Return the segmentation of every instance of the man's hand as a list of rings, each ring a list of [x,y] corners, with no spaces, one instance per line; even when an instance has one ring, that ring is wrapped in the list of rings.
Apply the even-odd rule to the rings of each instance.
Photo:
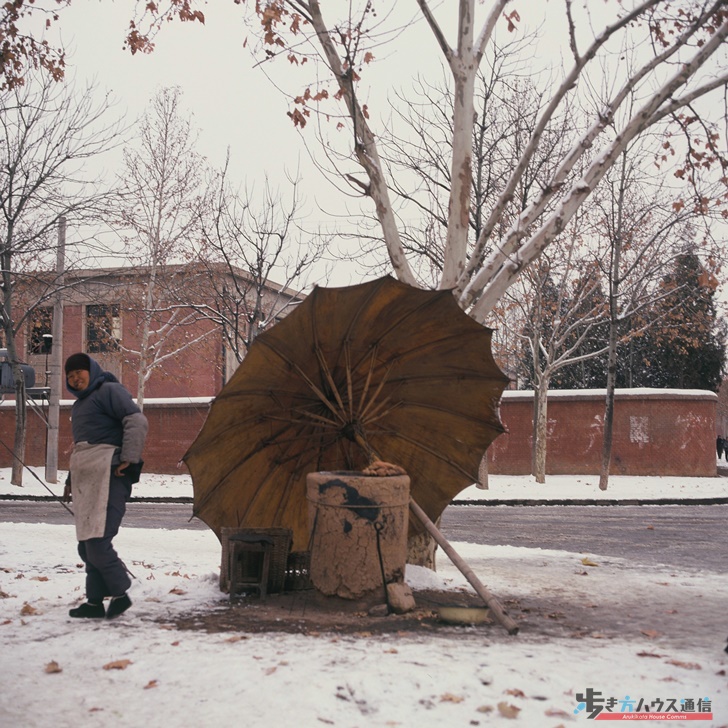
[[[117,467],[114,472],[115,476],[120,477],[124,475],[124,470],[128,467],[130,463],[128,462],[121,462]]]

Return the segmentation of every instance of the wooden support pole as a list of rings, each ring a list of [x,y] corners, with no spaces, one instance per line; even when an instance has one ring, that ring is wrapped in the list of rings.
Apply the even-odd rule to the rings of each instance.
[[[418,519],[472,586],[491,611],[499,623],[512,635],[518,634],[519,629],[517,623],[509,616],[505,612],[498,600],[491,594],[465,562],[454,549],[418,504],[410,497],[410,509],[414,516]]]

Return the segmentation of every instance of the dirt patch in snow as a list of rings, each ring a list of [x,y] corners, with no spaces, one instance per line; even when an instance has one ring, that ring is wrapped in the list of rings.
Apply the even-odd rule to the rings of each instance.
[[[252,595],[231,601],[223,596],[217,607],[208,611],[191,613],[177,617],[172,623],[179,630],[197,630],[212,633],[260,633],[275,632],[316,636],[329,633],[358,636],[395,634],[403,636],[417,634],[477,634],[508,637],[506,630],[494,620],[474,625],[448,623],[438,617],[438,606],[483,607],[483,601],[473,593],[454,591],[414,591],[416,609],[405,614],[381,614],[387,605],[379,604],[380,613],[372,613],[372,607],[379,603],[375,600],[356,602],[322,595],[314,589],[296,592],[270,595],[264,600]],[[565,636],[581,637],[602,635],[590,614],[564,613],[551,604],[513,598],[500,600],[505,610],[521,627],[521,633],[534,637]]]

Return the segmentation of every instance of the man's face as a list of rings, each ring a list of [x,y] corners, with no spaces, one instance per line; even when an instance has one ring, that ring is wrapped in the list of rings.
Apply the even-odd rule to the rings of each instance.
[[[73,389],[79,391],[85,390],[88,386],[90,381],[90,375],[89,371],[81,369],[73,370],[67,373],[67,381],[69,386]]]

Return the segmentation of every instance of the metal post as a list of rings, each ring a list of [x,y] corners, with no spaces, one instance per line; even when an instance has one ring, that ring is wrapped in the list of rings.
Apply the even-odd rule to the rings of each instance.
[[[50,384],[45,475],[46,483],[58,483],[58,453],[60,410],[60,399],[62,388],[63,337],[63,292],[65,261],[66,227],[66,217],[60,217],[58,228],[58,243],[56,271],[57,275],[57,291],[55,296],[52,328],[53,342],[48,369],[50,375],[49,380]]]

